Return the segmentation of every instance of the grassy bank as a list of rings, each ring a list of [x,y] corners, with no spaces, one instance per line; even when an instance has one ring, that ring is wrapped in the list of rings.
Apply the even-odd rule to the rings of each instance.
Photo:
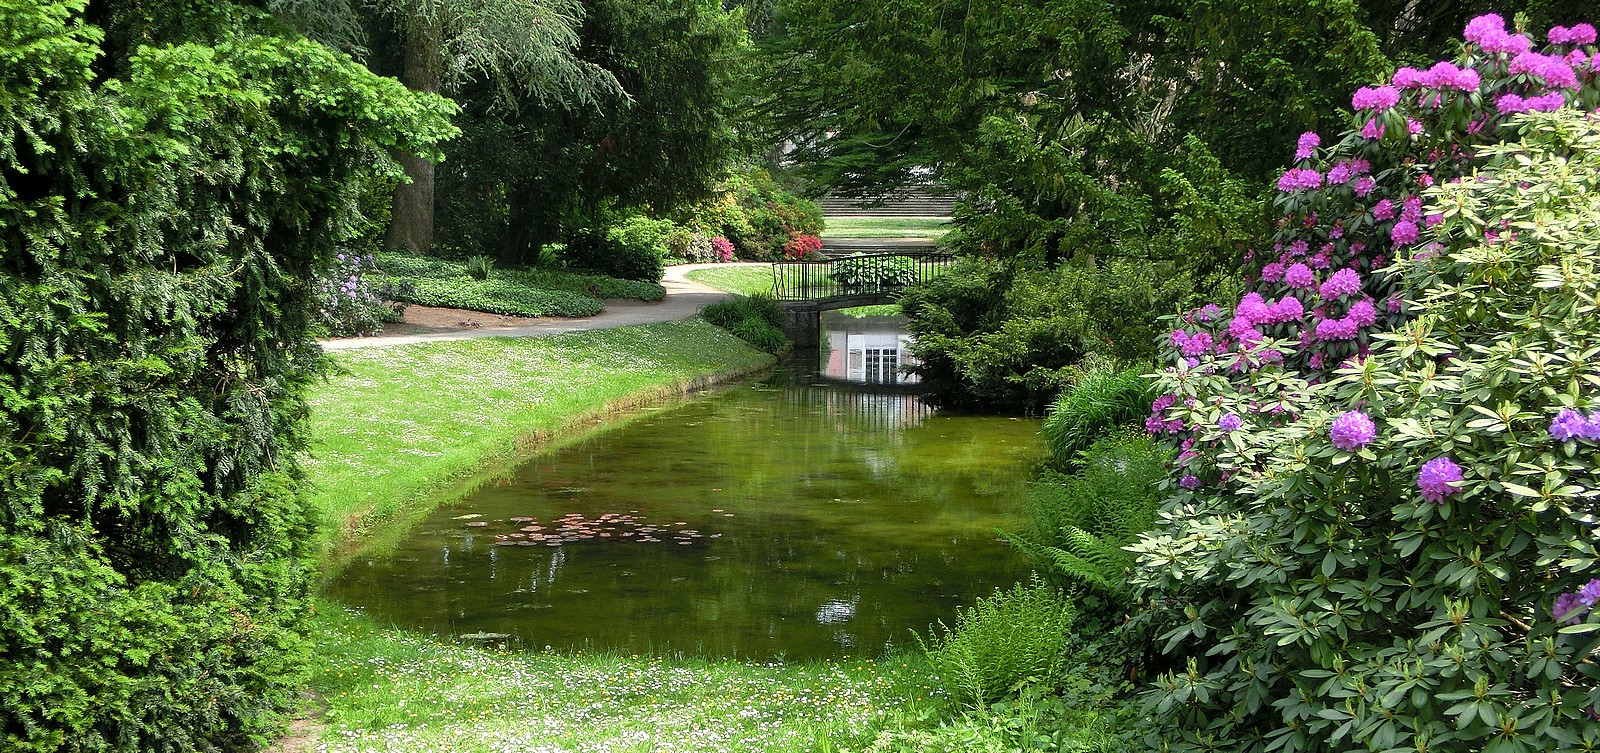
[[[607,413],[704,384],[720,375],[746,373],[770,365],[773,359],[718,328],[697,320],[533,338],[492,338],[344,351],[334,357],[341,372],[312,394],[312,453],[306,467],[316,487],[313,499],[322,519],[325,548],[331,553],[347,551],[353,543],[371,540],[375,531],[403,531],[409,518],[455,498],[530,448],[590,426]]]
[[[518,750],[553,751],[824,751],[864,747],[884,728],[932,703],[933,691],[925,668],[914,660],[823,662],[788,665],[641,656],[510,651],[454,645],[424,636],[386,628],[337,606],[323,605],[316,624],[319,646],[313,669],[313,684],[329,706],[322,740],[328,753],[365,753],[369,751],[452,751],[460,753]]]
[[[732,265],[704,268],[691,271],[685,275],[689,279],[727,292],[743,295],[763,294],[773,295],[774,279],[771,266],[767,264],[758,265]]]

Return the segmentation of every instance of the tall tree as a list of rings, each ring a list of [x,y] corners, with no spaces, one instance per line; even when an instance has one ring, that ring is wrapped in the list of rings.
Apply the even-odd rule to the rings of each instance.
[[[591,222],[605,208],[647,208],[659,214],[706,196],[736,154],[738,113],[730,95],[747,56],[747,38],[740,13],[725,12],[716,0],[597,0],[588,4],[576,54],[584,63],[611,72],[621,88],[594,107],[545,105],[526,98],[514,99],[515,108],[502,105],[490,81],[479,82],[462,89],[464,137],[450,147],[441,185],[449,185],[449,198],[441,204],[442,231],[451,243],[498,254],[508,261],[523,262],[570,224]]]
[[[402,41],[400,78],[412,91],[452,93],[467,83],[481,83],[504,101],[529,100],[538,105],[577,108],[595,106],[614,97],[620,89],[611,73],[576,56],[584,5],[576,0],[378,0],[376,7],[394,22]],[[410,153],[398,156],[409,180],[396,188],[386,246],[421,252],[433,245],[435,163]]]

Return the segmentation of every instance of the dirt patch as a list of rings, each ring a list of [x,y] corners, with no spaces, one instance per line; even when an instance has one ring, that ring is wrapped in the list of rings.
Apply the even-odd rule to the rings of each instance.
[[[503,315],[467,310],[416,305],[409,305],[405,308],[402,321],[385,325],[380,335],[406,335],[486,329],[503,329],[554,321],[558,318],[537,318]]]
[[[263,753],[313,753],[316,749],[324,728],[321,718],[326,710],[326,704],[323,698],[313,691],[306,691],[302,694],[300,710],[293,717],[285,734],[267,747]]]

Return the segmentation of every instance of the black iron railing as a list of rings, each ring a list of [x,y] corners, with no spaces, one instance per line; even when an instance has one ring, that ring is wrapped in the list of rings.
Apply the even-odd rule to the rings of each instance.
[[[941,253],[889,252],[851,255],[822,261],[788,262],[774,263],[774,298],[787,302],[822,301],[833,299],[879,297],[891,300],[906,288],[942,274],[954,259],[953,255]]]

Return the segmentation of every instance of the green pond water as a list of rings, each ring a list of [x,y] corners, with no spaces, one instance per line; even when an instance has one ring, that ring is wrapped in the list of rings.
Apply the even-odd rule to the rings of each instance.
[[[333,596],[399,626],[454,636],[500,634],[523,646],[690,654],[719,657],[804,659],[882,654],[938,620],[951,621],[957,607],[1026,576],[1026,565],[995,533],[1017,527],[1029,468],[1043,453],[1036,420],[956,415],[927,407],[904,385],[854,384],[817,373],[848,368],[853,356],[825,347],[815,360],[801,356],[765,379],[721,389],[653,411],[566,449],[532,458],[514,472],[424,520],[392,550],[355,560],[330,587]],[[834,346],[864,350],[873,338],[833,339]],[[850,327],[886,327],[880,322],[834,322],[830,334]]]

